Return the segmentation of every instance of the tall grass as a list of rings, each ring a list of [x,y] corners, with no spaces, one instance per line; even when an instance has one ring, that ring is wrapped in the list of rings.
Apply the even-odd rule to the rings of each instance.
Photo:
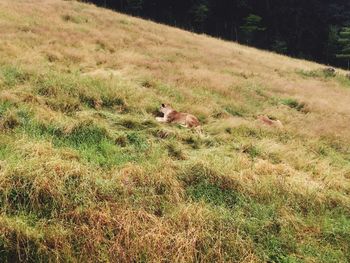
[[[0,262],[348,262],[350,258],[350,157],[349,134],[350,115],[348,82],[340,70],[336,76],[325,75],[321,65],[293,59],[186,32],[130,17],[74,1],[44,1],[40,4],[30,1],[0,1],[0,23],[2,29],[0,56]],[[160,103],[169,103],[178,110],[195,114],[201,121],[204,132],[202,136],[180,126],[156,123]],[[274,129],[255,121],[258,114],[282,121],[285,129]]]

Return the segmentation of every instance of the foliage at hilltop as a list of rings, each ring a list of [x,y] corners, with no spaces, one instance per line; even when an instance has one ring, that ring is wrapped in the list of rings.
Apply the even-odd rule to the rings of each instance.
[[[334,75],[326,75],[322,65],[294,59],[187,32],[73,1],[43,0],[40,5],[34,0],[0,1],[0,195],[0,262],[348,262],[350,258],[350,105],[350,82],[340,70]],[[203,137],[182,127],[157,123],[155,117],[161,103],[170,103],[178,110],[189,112],[199,117],[205,133]],[[255,120],[261,114],[283,121],[284,129],[267,128]]]
[[[287,0],[205,0],[117,0],[113,1],[97,0],[83,0],[102,6],[110,8],[126,13],[151,19],[156,21],[221,38],[251,45],[258,48],[270,50],[295,57],[303,58],[337,66],[347,67],[347,62],[337,58],[337,54],[343,49],[337,43],[342,27],[350,25],[350,2],[346,0],[310,0],[306,1],[300,0],[295,1]],[[256,30],[260,28],[265,30]]]

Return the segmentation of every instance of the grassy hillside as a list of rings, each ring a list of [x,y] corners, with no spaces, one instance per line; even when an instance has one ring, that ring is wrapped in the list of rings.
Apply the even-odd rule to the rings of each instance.
[[[334,77],[322,72],[324,66],[273,54],[164,26],[72,1],[44,0],[0,0],[0,262],[28,261],[33,262],[350,262],[350,82],[341,71]],[[205,135],[201,138],[195,133],[178,126],[156,123],[155,118],[159,104],[170,103],[177,109],[195,114],[202,122]],[[281,120],[285,128],[281,130],[264,126],[255,120],[260,113]]]

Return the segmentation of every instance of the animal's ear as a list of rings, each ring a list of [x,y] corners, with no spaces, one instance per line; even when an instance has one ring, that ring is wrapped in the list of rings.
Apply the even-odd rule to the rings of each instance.
[[[164,109],[166,107],[164,103],[160,105],[163,107]]]

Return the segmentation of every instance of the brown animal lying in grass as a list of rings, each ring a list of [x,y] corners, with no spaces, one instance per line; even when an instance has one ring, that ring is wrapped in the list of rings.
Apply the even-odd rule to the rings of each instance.
[[[260,115],[256,118],[264,124],[270,126],[276,127],[279,128],[283,128],[283,123],[282,125],[281,121],[277,120],[273,120],[266,116]]]
[[[201,132],[201,128],[199,120],[193,115],[186,113],[178,112],[172,108],[168,105],[162,104],[160,110],[164,115],[163,117],[157,117],[156,119],[158,122],[171,123],[179,124],[184,127],[189,128],[193,128],[199,132]]]

